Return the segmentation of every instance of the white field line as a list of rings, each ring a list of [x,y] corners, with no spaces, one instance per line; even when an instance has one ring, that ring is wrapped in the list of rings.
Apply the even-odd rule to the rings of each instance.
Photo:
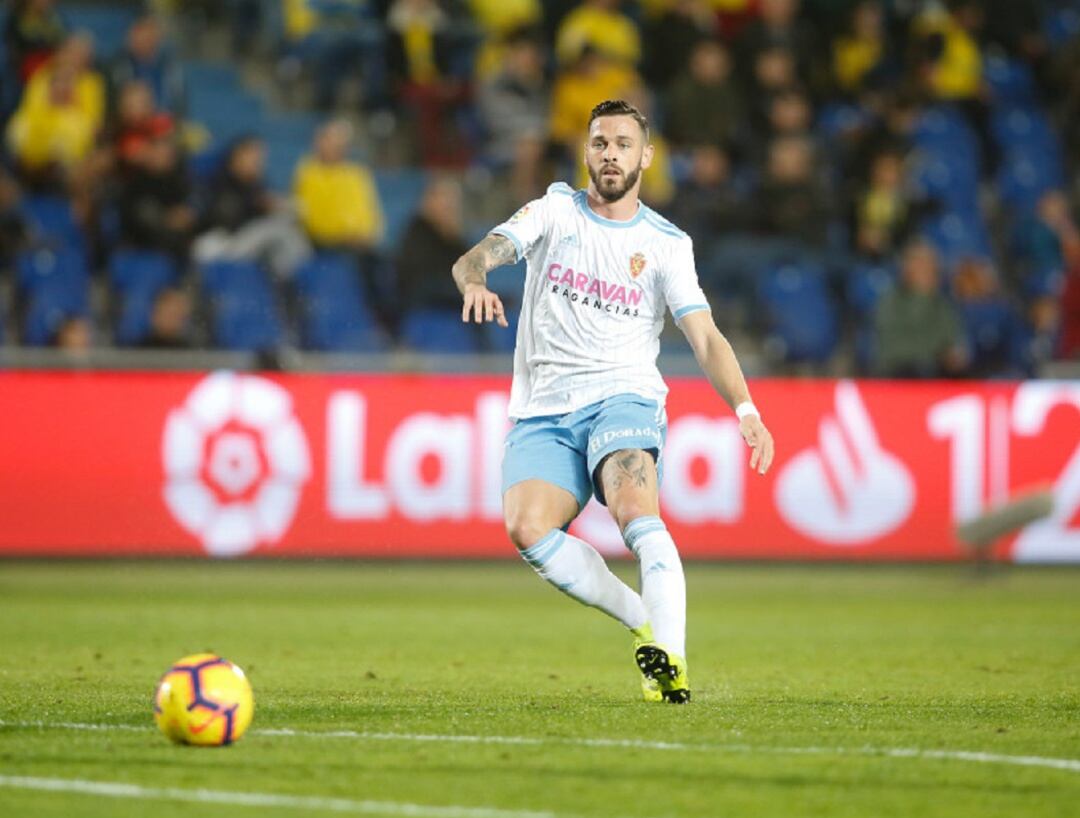
[[[859,747],[835,747],[815,746],[793,747],[758,745],[742,743],[696,743],[652,741],[638,739],[432,734],[340,730],[334,731],[311,731],[286,728],[266,728],[251,731],[253,735],[324,739],[350,739],[364,741],[410,742],[491,745],[542,746],[553,745],[686,752],[707,752],[748,755],[836,755],[958,761],[1015,766],[1038,767],[1080,773],[1080,760],[1028,755],[1016,755],[964,750],[907,748],[863,746]],[[129,725],[34,721],[9,722],[0,720],[0,726],[24,729],[61,729],[83,731],[129,731],[146,732],[154,728]]]
[[[73,779],[0,775],[0,788],[66,793],[117,798],[223,804],[233,806],[271,808],[290,808],[299,810],[391,816],[404,816],[408,818],[555,818],[555,814],[550,812],[522,811],[480,807],[448,806],[432,806],[402,802],[287,795],[249,792],[235,792],[203,789],[161,788],[122,783]]]

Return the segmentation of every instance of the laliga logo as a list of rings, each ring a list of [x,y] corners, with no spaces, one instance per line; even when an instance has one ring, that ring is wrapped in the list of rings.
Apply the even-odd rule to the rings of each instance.
[[[776,505],[787,523],[806,536],[834,545],[854,545],[887,534],[903,524],[912,511],[915,497],[914,483],[908,469],[898,458],[881,448],[874,427],[855,385],[846,381],[838,383],[835,396],[836,416],[826,416],[820,421],[818,447],[805,450],[794,457],[780,474],[776,486]]]
[[[295,515],[302,490],[311,473],[310,454],[302,429],[293,414],[291,397],[283,388],[264,378],[221,371],[208,376],[193,389],[182,406],[170,412],[163,432],[162,453],[165,476],[164,501],[178,523],[201,541],[207,552],[215,556],[236,556],[250,551],[260,543],[274,543],[281,539]]]

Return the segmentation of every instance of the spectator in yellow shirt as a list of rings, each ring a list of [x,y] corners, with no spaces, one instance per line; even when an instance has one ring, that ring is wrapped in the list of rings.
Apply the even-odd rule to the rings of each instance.
[[[587,0],[566,16],[559,27],[556,37],[555,51],[558,62],[568,65],[578,58],[586,47],[590,47],[612,59],[633,65],[637,64],[641,56],[640,36],[634,21],[620,12],[621,0]],[[601,94],[596,97],[598,101],[606,98]]]
[[[50,61],[36,72],[27,86],[20,104],[8,126],[7,134],[8,142],[24,176],[30,181],[50,186],[63,183],[89,156],[103,123],[105,104],[105,87],[101,76],[90,69],[93,52],[92,40],[83,34],[68,38]]]
[[[602,100],[626,98],[641,85],[641,79],[632,67],[612,60],[604,54],[587,46],[576,60],[557,76],[552,92],[549,135],[552,140],[565,148],[576,165],[580,164],[580,150],[587,132],[581,125],[588,120],[592,108]]]
[[[543,20],[543,10],[540,0],[469,0],[468,6],[484,37],[475,59],[475,78],[481,83],[493,78],[503,66],[503,59],[507,52],[506,40],[516,32],[528,28],[540,26]]]
[[[347,158],[353,130],[346,121],[334,120],[325,125],[317,132],[314,142],[314,153],[299,164],[295,175],[294,192],[301,223],[315,249],[325,252],[344,252],[354,259],[361,282],[377,315],[388,326],[392,323],[395,297],[389,290],[391,284],[380,275],[381,264],[375,248],[384,235],[384,216],[374,179],[369,169]]]
[[[314,154],[301,161],[295,176],[294,190],[302,223],[313,243],[318,247],[370,250],[382,239],[384,228],[383,212],[372,174],[365,167],[348,159],[351,128],[345,121],[335,120],[323,126],[315,136]]]
[[[839,89],[850,94],[856,94],[870,81],[891,67],[885,28],[885,12],[880,0],[862,0],[850,13],[848,31],[835,39],[832,45],[833,77]]]
[[[975,35],[982,22],[981,8],[972,0],[951,0],[947,4],[948,13],[928,12],[916,23],[916,30],[925,38],[929,59],[924,65],[924,75],[931,91],[938,99],[949,101],[962,101],[978,98],[982,89],[982,54]]]

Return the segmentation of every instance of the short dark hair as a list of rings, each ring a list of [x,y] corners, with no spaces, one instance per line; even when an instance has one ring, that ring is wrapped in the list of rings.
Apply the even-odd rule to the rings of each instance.
[[[626,115],[632,117],[640,126],[644,134],[647,143],[649,139],[649,124],[647,119],[637,107],[624,100],[619,99],[615,100],[606,100],[598,104],[592,109],[588,123],[588,128],[597,119],[601,117]]]

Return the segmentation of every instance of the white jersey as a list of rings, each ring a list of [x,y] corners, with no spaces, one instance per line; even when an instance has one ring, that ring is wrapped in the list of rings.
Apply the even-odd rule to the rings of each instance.
[[[525,205],[507,221],[490,231],[513,241],[519,258],[527,258],[527,272],[517,336],[509,416],[514,419],[567,413],[620,393],[631,393],[656,400],[662,407],[668,391],[656,365],[666,308],[670,309],[676,321],[693,312],[710,309],[697,278],[691,238],[642,203],[631,220],[617,221],[600,216],[589,207],[584,189],[575,191],[562,182],[549,186],[546,195]]]

